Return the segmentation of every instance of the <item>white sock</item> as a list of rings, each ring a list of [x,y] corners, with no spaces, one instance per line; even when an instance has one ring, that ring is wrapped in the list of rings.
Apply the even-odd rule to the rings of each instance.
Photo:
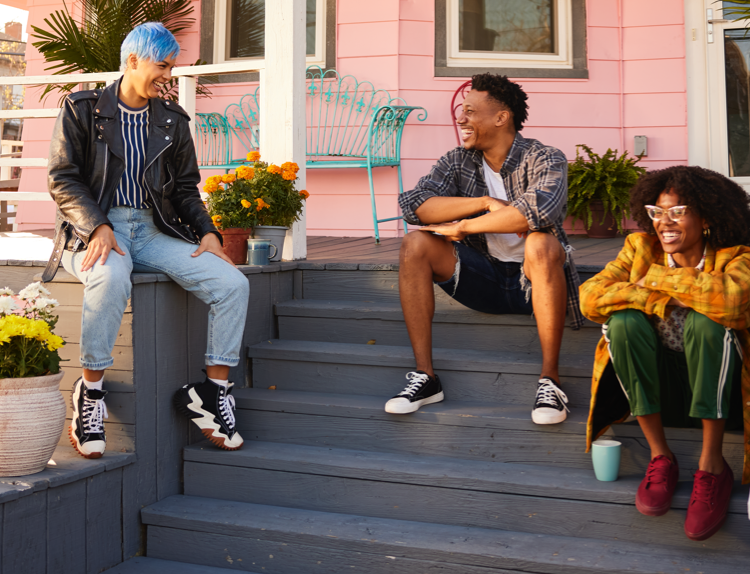
[[[88,381],[85,376],[82,377],[83,379],[84,384],[87,389],[102,390],[103,378],[103,374],[99,380],[100,381],[91,382],[93,381]]]
[[[209,377],[209,380],[218,385],[227,388],[230,381],[226,380],[220,380],[214,379]]]

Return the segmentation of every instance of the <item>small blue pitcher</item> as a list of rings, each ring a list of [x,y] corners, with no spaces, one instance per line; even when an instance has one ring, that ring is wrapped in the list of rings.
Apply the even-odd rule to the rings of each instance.
[[[276,255],[276,246],[266,239],[247,239],[248,251],[248,265],[268,265],[270,259]]]

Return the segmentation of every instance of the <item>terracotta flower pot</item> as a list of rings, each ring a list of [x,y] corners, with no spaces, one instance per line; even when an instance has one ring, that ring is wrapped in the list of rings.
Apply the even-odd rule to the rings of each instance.
[[[223,248],[225,253],[232,261],[236,265],[242,265],[247,263],[247,240],[251,233],[252,229],[234,228],[219,230],[223,238]]]
[[[612,238],[616,237],[618,231],[616,221],[610,212],[609,212],[602,223],[602,219],[604,211],[604,207],[601,201],[592,201],[590,207],[592,218],[592,224],[587,231],[589,238]]]
[[[19,476],[37,473],[44,470],[61,436],[65,423],[66,407],[59,386],[64,374],[62,373],[37,377],[0,379],[0,477]]]

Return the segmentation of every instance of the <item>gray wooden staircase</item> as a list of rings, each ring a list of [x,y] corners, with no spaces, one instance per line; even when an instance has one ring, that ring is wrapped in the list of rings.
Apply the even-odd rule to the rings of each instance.
[[[322,269],[311,266],[295,272],[295,299],[277,304],[278,337],[248,348],[253,387],[236,390],[238,428],[247,443],[242,451],[224,452],[200,443],[184,449],[184,494],[163,499],[141,511],[148,530],[147,558],[139,558],[144,570],[134,570],[132,560],[112,572],[213,572],[236,571],[277,574],[382,573],[488,574],[531,573],[736,573],[746,571],[750,539],[746,487],[736,486],[729,517],[722,531],[704,543],[690,542],[683,533],[683,523],[700,447],[700,432],[688,429],[668,429],[668,437],[683,469],[671,512],[659,518],[641,516],[634,507],[634,496],[648,460],[648,448],[636,424],[616,425],[611,434],[624,443],[620,480],[608,484],[596,481],[584,446],[593,351],[600,332],[595,324],[564,335],[561,378],[572,405],[569,419],[561,425],[537,426],[529,418],[540,362],[536,329],[531,318],[488,316],[466,310],[439,293],[434,331],[435,365],[445,386],[446,400],[404,417],[383,412],[384,401],[402,389],[413,361],[398,301],[397,274],[392,265]],[[737,477],[742,463],[742,434],[727,433],[725,453]]]

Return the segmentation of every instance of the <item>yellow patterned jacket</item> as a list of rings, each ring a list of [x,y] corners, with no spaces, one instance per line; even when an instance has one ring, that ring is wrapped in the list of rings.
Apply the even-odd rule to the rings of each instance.
[[[743,350],[742,390],[745,450],[742,483],[750,482],[750,353],[750,335],[747,330],[750,325],[750,247],[740,246],[718,249],[707,246],[704,272],[691,268],[669,268],[658,237],[636,232],[628,236],[616,260],[609,263],[603,271],[580,286],[581,310],[586,317],[598,323],[604,323],[614,312],[625,309],[634,309],[664,318],[669,300],[673,297],[698,312],[727,327],[735,330]],[[630,412],[628,402],[618,383],[610,361],[606,342],[602,336],[596,350],[592,379],[592,392],[587,431],[587,451],[595,439],[602,435],[612,423],[625,421]],[[645,277],[645,288],[635,284]]]

